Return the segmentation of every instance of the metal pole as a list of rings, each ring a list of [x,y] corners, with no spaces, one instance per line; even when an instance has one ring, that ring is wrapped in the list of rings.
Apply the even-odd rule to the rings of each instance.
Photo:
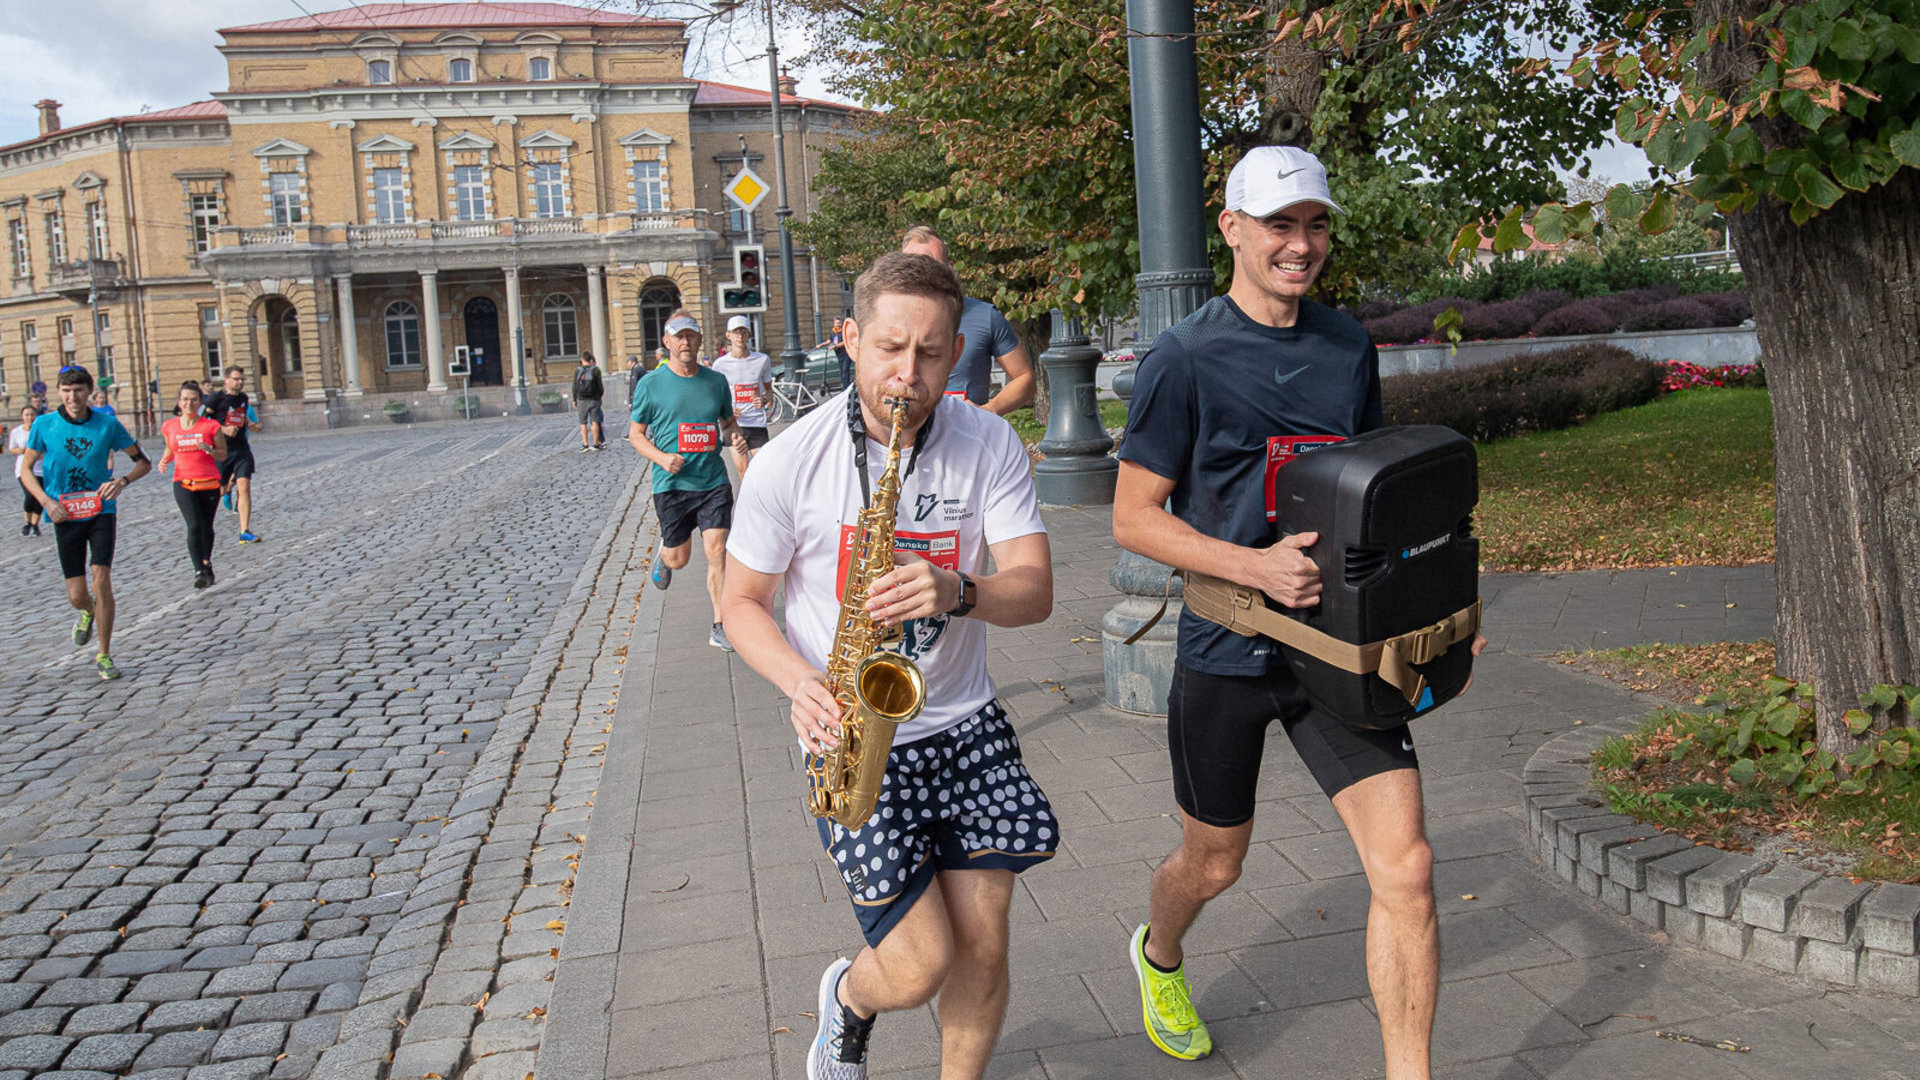
[[[799,379],[805,371],[805,352],[801,349],[795,280],[795,263],[789,221],[793,213],[789,204],[780,97],[778,54],[772,0],[764,0],[768,27],[768,46],[776,185],[777,207],[784,315],[784,341],[780,361],[792,378]]]
[[[1193,33],[1195,26],[1192,0],[1126,0],[1141,271],[1135,278],[1140,302],[1136,351],[1143,352],[1162,331],[1190,314],[1213,295],[1213,277],[1207,255],[1202,181],[1198,90]],[[1170,604],[1166,617],[1132,645],[1124,640],[1160,607],[1162,597],[1183,595],[1179,581],[1169,582],[1170,567],[1125,552],[1110,572],[1109,581],[1123,596],[1102,621],[1106,701],[1119,709],[1148,714],[1164,714],[1177,644],[1178,603]],[[1116,379],[1115,390],[1129,397],[1133,380],[1131,367]]]

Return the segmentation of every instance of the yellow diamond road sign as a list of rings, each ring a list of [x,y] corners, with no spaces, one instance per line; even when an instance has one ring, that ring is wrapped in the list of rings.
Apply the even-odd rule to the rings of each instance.
[[[766,195],[768,191],[767,185],[749,168],[744,168],[724,189],[725,194],[745,210],[751,212]]]

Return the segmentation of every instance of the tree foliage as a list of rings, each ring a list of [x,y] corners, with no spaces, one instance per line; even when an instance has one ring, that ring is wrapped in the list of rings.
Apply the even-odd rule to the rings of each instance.
[[[1303,145],[1328,162],[1335,198],[1349,212],[1336,220],[1335,251],[1323,286],[1334,299],[1353,296],[1364,283],[1419,274],[1456,221],[1562,196],[1558,175],[1602,139],[1621,95],[1521,61],[1570,47],[1576,35],[1619,28],[1610,0],[1478,0],[1430,5],[1416,35],[1401,24],[1333,19],[1337,4],[1306,20],[1268,0],[1200,0],[1195,9],[1208,209],[1216,213],[1226,171],[1247,147],[1272,140]],[[834,0],[802,0],[834,42],[817,55],[840,71],[838,89],[886,113],[899,130],[934,147],[952,170],[943,184],[901,192],[901,205],[942,228],[968,285],[1018,318],[1058,305],[1085,313],[1121,313],[1132,307],[1138,259],[1124,9],[1114,0],[882,0],[856,7]],[[848,157],[895,173],[896,144],[855,149]],[[813,237],[840,252],[862,250],[821,229]],[[1225,270],[1224,249],[1213,236],[1216,267]]]

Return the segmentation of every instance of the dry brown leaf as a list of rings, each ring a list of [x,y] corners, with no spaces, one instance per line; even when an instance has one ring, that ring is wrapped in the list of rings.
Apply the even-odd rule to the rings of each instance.
[[[484,1008],[490,999],[490,991],[482,994],[479,1000],[471,1006],[477,1010]]]

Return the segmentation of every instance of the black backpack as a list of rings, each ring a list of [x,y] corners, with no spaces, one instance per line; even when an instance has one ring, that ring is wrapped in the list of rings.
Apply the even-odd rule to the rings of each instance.
[[[577,372],[573,381],[573,392],[576,399],[600,399],[603,395],[603,387],[597,367],[588,367]]]

